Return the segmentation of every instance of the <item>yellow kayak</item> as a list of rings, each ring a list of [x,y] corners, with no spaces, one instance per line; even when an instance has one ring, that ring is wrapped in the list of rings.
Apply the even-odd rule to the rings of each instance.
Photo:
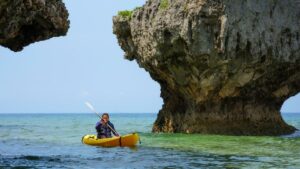
[[[96,135],[86,135],[82,137],[82,142],[85,144],[94,146],[111,147],[115,147],[119,146],[124,147],[132,147],[136,145],[139,140],[139,135],[136,133],[131,133],[133,134],[129,134],[119,137],[114,137],[110,138],[98,139]]]

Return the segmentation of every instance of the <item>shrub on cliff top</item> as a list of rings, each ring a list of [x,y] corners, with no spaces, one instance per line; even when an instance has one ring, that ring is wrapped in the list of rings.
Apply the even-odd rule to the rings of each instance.
[[[169,4],[169,0],[161,0],[160,3],[159,9],[164,9],[168,8]]]
[[[118,12],[118,16],[125,17],[123,18],[131,19],[131,18],[133,11],[127,10],[123,10],[125,11],[120,11]]]
[[[120,16],[124,18],[131,19],[134,11],[136,11],[142,8],[143,7],[136,7],[136,8],[132,10],[128,10],[120,11],[118,12],[118,16]]]

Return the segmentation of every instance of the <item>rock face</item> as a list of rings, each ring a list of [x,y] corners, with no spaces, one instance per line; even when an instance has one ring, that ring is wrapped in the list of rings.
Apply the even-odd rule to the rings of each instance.
[[[297,94],[300,90],[300,4],[295,0],[168,0],[148,0],[144,6],[133,11],[132,16],[115,16],[113,20],[114,24],[114,32],[117,36],[120,45],[125,52],[125,57],[130,60],[136,60],[139,65],[150,73],[151,77],[161,85],[161,96],[164,100],[164,104],[153,127],[153,132],[173,132],[196,133],[240,135],[275,135],[288,134],[294,132],[295,128],[286,124],[280,114],[280,109],[284,101],[290,97]]]
[[[0,0],[0,45],[7,47],[14,51],[19,51],[23,49],[23,47],[35,42],[48,39],[52,37],[60,36],[66,34],[69,27],[68,14],[64,4],[61,0]]]

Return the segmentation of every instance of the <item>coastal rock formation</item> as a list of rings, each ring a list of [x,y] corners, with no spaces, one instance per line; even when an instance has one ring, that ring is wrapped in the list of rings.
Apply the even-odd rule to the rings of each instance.
[[[117,37],[120,45],[125,52],[126,59],[136,60],[139,65],[150,73],[151,77],[161,85],[161,94],[164,104],[153,127],[153,132],[174,132],[243,135],[275,135],[288,134],[294,132],[295,128],[286,124],[281,117],[280,109],[285,100],[300,92],[300,3],[295,0],[164,0],[148,0],[144,6],[136,9],[131,13],[121,13],[113,18],[114,26],[114,33]]]
[[[60,0],[0,0],[0,45],[8,48],[14,51],[19,51],[23,49],[23,47],[35,42],[48,39],[52,37],[66,35],[69,27],[68,12],[65,7],[64,3]]]

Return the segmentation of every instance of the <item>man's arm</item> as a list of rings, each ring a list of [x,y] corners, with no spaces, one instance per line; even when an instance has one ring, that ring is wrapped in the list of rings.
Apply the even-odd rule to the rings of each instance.
[[[111,123],[109,123],[109,124],[113,130],[112,129],[112,133],[116,136],[119,136],[118,133],[114,132],[116,131],[113,124]]]
[[[97,131],[101,129],[102,122],[101,124],[101,122],[97,122],[95,128]]]

